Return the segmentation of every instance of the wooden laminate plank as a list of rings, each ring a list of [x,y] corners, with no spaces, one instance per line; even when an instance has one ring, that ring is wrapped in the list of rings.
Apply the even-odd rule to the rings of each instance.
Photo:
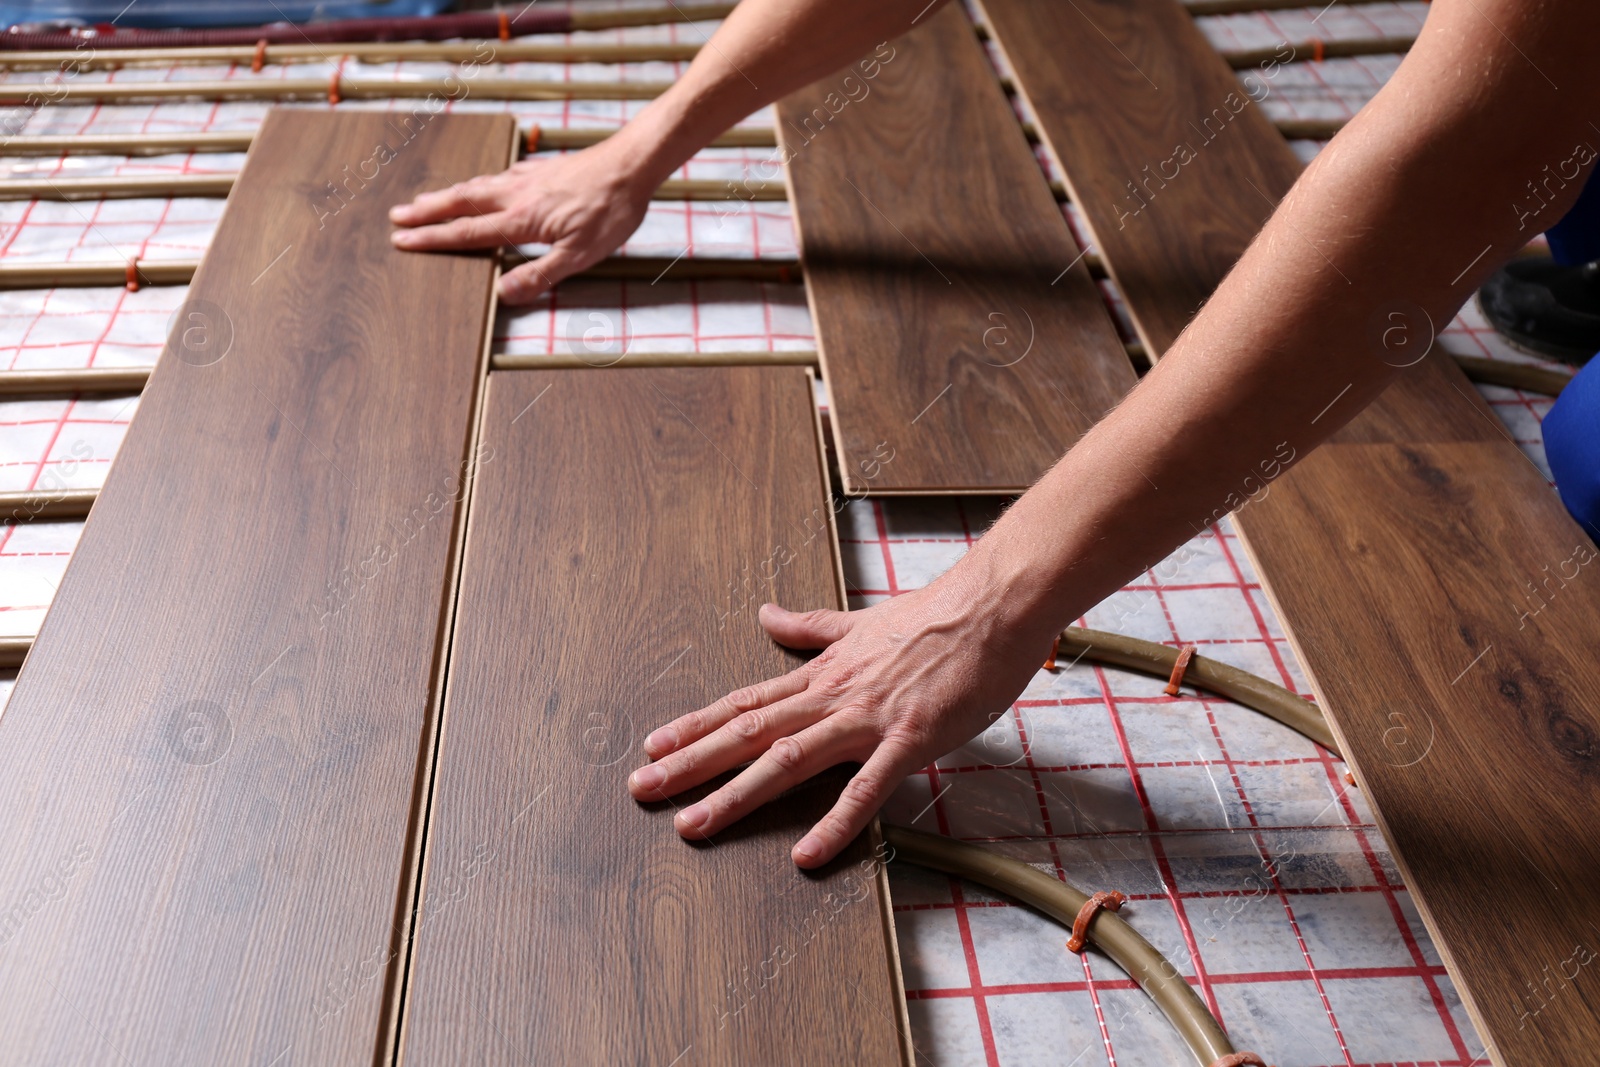
[[[795,869],[787,850],[836,797],[846,778],[836,770],[798,789],[707,844],[685,843],[671,827],[675,804],[638,805],[624,788],[650,729],[735,688],[784,672],[799,661],[761,633],[754,614],[764,600],[831,608],[843,604],[809,373],[798,367],[494,372],[481,435],[484,463],[474,492],[427,847],[426,876],[405,1015],[403,1064],[627,1063],[632,1064],[903,1063],[901,1005],[883,875],[865,836],[822,875]]]
[[[1016,492],[1027,487],[1134,384],[1134,376],[1078,249],[963,9],[949,4],[920,27],[851,67],[779,102],[777,117],[845,489],[858,493]]]
[[[1581,976],[1600,949],[1600,897],[1592,889],[1600,858],[1589,815],[1600,806],[1600,685],[1593,670],[1593,649],[1600,644],[1600,582],[1586,568],[1596,551],[1447,354],[1438,351],[1405,374],[1366,411],[1235,519],[1470,1013],[1501,1064],[1587,1063],[1600,1030],[1600,995]],[[1300,171],[1298,161],[1173,0],[1080,0],[1069,6],[1022,0],[981,0],[984,11],[1094,232],[1149,351],[1162,353],[1240,254]],[[1184,144],[1193,148],[1173,178],[1151,181],[1146,195],[1130,196],[1128,185]]]
[[[495,268],[485,256],[411,256],[391,250],[385,213],[390,204],[510,162],[514,131],[508,116],[438,116],[407,138],[383,113],[294,111],[269,113],[0,723],[0,1058],[17,1063],[371,1064],[388,1041],[399,917],[410,904],[419,765],[433,704],[457,538],[455,518],[483,370]],[[325,184],[370,157],[379,142],[393,145],[392,157],[330,218]]]

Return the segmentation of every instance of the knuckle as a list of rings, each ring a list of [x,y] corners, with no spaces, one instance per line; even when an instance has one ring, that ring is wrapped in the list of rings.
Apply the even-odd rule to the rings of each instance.
[[[834,846],[842,845],[851,833],[847,818],[837,812],[831,812],[816,824],[815,829],[819,836]]]
[[[753,742],[757,740],[765,733],[767,726],[767,716],[758,711],[753,711],[741,715],[731,720],[728,726],[730,733],[742,741]]]
[[[657,762],[665,776],[664,786],[695,775],[704,761],[702,754],[693,747],[672,754]]]
[[[845,800],[860,806],[869,806],[875,804],[878,793],[878,787],[876,782],[858,775],[850,780],[841,792],[841,800]]]
[[[859,682],[862,668],[858,664],[846,661],[833,664],[817,681],[815,687],[821,696],[830,700],[839,700],[850,694]]]
[[[820,652],[802,668],[814,676],[818,674],[834,662],[840,655],[838,644],[830,644]]]
[[[538,216],[530,205],[523,203],[516,203],[504,208],[503,214],[507,224],[520,234],[535,235],[540,231]]]
[[[875,712],[876,704],[869,695],[857,691],[848,694],[839,700],[839,705],[832,713],[833,717],[849,720],[856,725],[864,724],[870,727],[873,733],[881,735],[882,731]]]
[[[906,753],[917,749],[925,745],[931,740],[929,724],[914,716],[900,716],[892,718],[883,735],[883,743],[898,753]]]
[[[729,695],[728,699],[730,708],[739,712],[751,712],[765,703],[762,688],[758,685],[752,685],[739,690]]]
[[[731,783],[706,798],[705,803],[710,810],[714,819],[719,819],[730,813],[739,809],[743,803],[743,793],[737,785]]]
[[[659,790],[663,792],[677,787],[682,780],[692,777],[696,772],[698,761],[694,754],[676,754],[660,762],[664,778]]]
[[[799,771],[805,762],[805,746],[794,736],[786,736],[775,741],[768,751],[768,756],[779,769],[787,771]]]

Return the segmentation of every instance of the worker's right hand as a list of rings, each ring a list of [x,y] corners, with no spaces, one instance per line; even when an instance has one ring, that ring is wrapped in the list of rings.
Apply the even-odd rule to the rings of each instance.
[[[641,223],[656,183],[629,166],[625,154],[606,141],[574,154],[521,161],[501,173],[480,176],[445,189],[419,194],[412,202],[392,207],[389,218],[400,228],[391,235],[395,246],[408,252],[492,248],[532,243],[550,244],[547,254],[504,273],[500,280],[500,299],[507,305],[527,305],[563,279],[598,262],[620,246]]]

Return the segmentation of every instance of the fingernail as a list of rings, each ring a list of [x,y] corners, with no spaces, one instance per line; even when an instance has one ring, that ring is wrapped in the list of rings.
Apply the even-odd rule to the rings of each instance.
[[[676,747],[677,737],[675,731],[670,728],[661,728],[649,735],[645,743],[647,749],[651,751],[658,751],[669,750]]]
[[[710,809],[703,803],[696,803],[680,812],[679,817],[685,825],[697,829],[703,826],[708,820],[710,816]]]
[[[795,859],[801,862],[813,862],[821,856],[823,849],[823,843],[815,834],[809,834],[794,847],[793,854]]]
[[[648,791],[657,789],[665,780],[665,775],[659,766],[651,765],[635,771],[631,779],[631,783],[636,789]]]
[[[391,233],[391,241],[395,246],[403,245],[409,241],[409,231],[399,230]]]

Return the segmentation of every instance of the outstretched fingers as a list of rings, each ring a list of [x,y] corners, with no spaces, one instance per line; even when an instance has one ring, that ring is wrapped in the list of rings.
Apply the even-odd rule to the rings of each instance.
[[[504,214],[492,214],[457,218],[447,222],[394,231],[391,236],[392,243],[398,248],[409,251],[424,251],[495,248],[514,243],[506,232],[504,226]]]
[[[816,868],[830,861],[864,829],[895,788],[904,778],[926,762],[925,757],[903,742],[885,738],[842,791],[834,807],[792,848],[791,857],[801,868]]]
[[[794,735],[817,723],[827,714],[814,696],[802,691],[782,700],[754,708],[737,715],[709,734],[636,771],[629,779],[629,790],[638,800],[656,800],[676,794],[777,749],[793,750]]]
[[[675,817],[675,827],[682,836],[693,839],[707,839],[793,787],[839,763],[859,757],[873,742],[872,726],[866,721],[832,716],[794,734],[779,737],[743,772],[702,800],[683,809]]]
[[[508,306],[516,306],[530,304],[561,281],[598,261],[600,254],[583,255],[569,245],[557,243],[543,256],[518,266],[502,274],[498,288],[500,300]]]
[[[390,221],[398,225],[412,227],[436,223],[460,217],[481,215],[500,210],[504,206],[492,179],[499,176],[486,175],[442,189],[421,193],[408,203],[396,205],[389,210]]]
[[[809,685],[811,671],[809,663],[777,678],[746,687],[725,696],[708,706],[680,717],[651,733],[644,741],[645,754],[652,760],[658,760],[705,737],[738,716],[786,699],[804,691]]]

